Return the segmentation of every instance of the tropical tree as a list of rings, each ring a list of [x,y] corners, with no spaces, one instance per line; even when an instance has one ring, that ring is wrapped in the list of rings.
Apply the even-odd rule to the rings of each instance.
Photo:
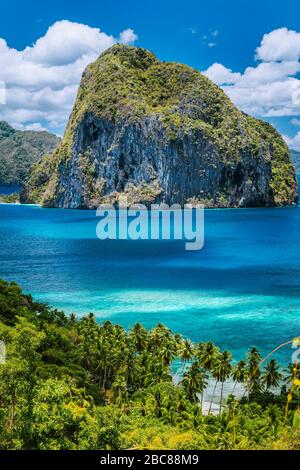
[[[231,361],[232,357],[230,353],[227,351],[223,351],[218,357],[214,365],[214,367],[215,373],[218,379],[221,383],[220,404],[220,414],[222,410],[223,393],[224,383],[230,376],[232,371],[232,366]]]
[[[247,374],[248,372],[247,382],[248,396],[250,397],[251,394],[255,394],[261,392],[261,373],[259,365],[262,359],[258,349],[254,347],[248,352],[247,357],[248,362],[247,367]]]
[[[96,369],[99,375],[99,382],[101,383],[103,391],[105,391],[107,383],[108,370],[110,365],[109,357],[110,355],[110,348],[109,343],[101,338],[98,344],[97,364]]]
[[[133,342],[137,352],[141,352],[142,351],[146,348],[147,344],[147,340],[148,336],[147,331],[140,323],[137,323],[132,329],[130,333],[130,338],[131,338]]]
[[[120,371],[116,376],[114,382],[112,383],[111,390],[112,402],[120,406],[126,401],[128,395],[127,390],[127,385],[124,371]]]
[[[190,340],[186,339],[182,342],[182,343],[178,353],[181,360],[183,364],[183,367],[182,374],[184,374],[184,370],[187,363],[187,362],[191,361],[194,355],[194,348],[193,344]]]
[[[212,368],[216,358],[218,356],[219,350],[210,340],[209,342],[205,343],[199,343],[198,347],[196,351],[196,357],[199,362],[199,363],[205,370],[210,371]]]
[[[282,375],[279,371],[279,366],[276,361],[275,359],[271,359],[269,363],[266,365],[264,373],[262,375],[262,382],[265,386],[267,391],[268,390],[273,387],[274,388],[279,387],[280,383],[281,380],[283,376]]]
[[[159,356],[162,360],[165,366],[169,366],[172,362],[173,360],[176,356],[177,351],[177,347],[176,343],[173,338],[168,341],[162,344],[162,345],[159,352]]]
[[[232,393],[233,395],[235,391],[235,389],[238,383],[240,384],[244,384],[245,380],[246,380],[247,376],[246,362],[244,360],[240,360],[234,368],[233,367],[232,377],[234,381],[234,385]]]
[[[184,390],[187,397],[191,403],[197,403],[199,400],[198,395],[200,395],[201,410],[203,403],[203,395],[205,390],[207,386],[207,382],[208,376],[202,368],[200,367],[198,362],[194,362],[188,370],[184,374],[181,384]]]
[[[221,354],[218,349],[215,353],[214,359],[212,360],[210,368],[211,375],[215,382],[209,408],[209,415],[211,412],[212,406],[215,395],[216,389],[220,379],[219,371],[219,367],[218,367],[220,359]]]
[[[12,330],[0,323],[0,338],[5,340],[7,348],[7,360],[5,364],[0,365],[0,413],[2,425],[5,430],[7,441],[10,437],[13,439],[17,437],[25,448],[30,448],[31,440],[31,427],[33,419],[34,395],[34,391],[37,381],[37,377],[35,373],[35,364],[39,359],[39,355],[36,350],[45,338],[45,334],[41,332],[32,324],[24,318],[19,318],[18,322]]]
[[[156,327],[151,330],[149,337],[149,350],[152,352],[157,353],[161,347],[162,345],[167,343],[171,340],[173,340],[173,336],[170,329],[164,326],[163,324],[159,323]]]

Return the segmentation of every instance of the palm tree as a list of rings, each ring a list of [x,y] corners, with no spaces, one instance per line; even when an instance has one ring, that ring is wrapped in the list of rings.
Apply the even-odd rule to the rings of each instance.
[[[217,428],[213,438],[214,443],[217,450],[230,450],[234,449],[235,445],[233,434],[232,432],[234,424],[233,423],[229,412],[227,413],[224,412],[217,420]]]
[[[99,373],[100,374],[99,378],[102,382],[102,387],[103,391],[105,391],[107,382],[108,369],[110,364],[109,363],[109,354],[110,350],[108,342],[104,342],[100,340],[99,342],[98,340],[98,359],[96,369]]]
[[[170,365],[174,358],[175,358],[177,350],[176,345],[174,341],[169,341],[169,342],[163,345],[162,346],[160,349],[159,356],[162,360],[165,366],[166,364],[166,366]]]
[[[112,395],[113,402],[118,405],[121,406],[127,396],[126,380],[123,373],[121,372],[119,373],[118,373],[111,387]]]
[[[127,342],[127,346],[124,350],[124,354],[123,361],[119,365],[124,367],[125,371],[126,369],[125,378],[127,387],[130,385],[134,385],[135,380],[136,366],[136,362],[135,349],[134,344],[130,343],[132,342]]]
[[[163,387],[161,388],[155,388],[153,389],[154,407],[154,411],[155,415],[159,418],[161,418],[166,409],[166,405],[168,401],[168,397],[164,388]]]
[[[232,366],[231,361],[232,357],[230,353],[227,351],[225,351],[221,353],[216,361],[214,368],[219,381],[221,382],[220,406],[220,415],[222,410],[223,392],[224,382],[230,377],[232,370]]]
[[[174,339],[177,349],[179,350],[180,347],[182,343],[182,336],[180,334],[176,333],[174,335]]]
[[[81,334],[87,338],[91,339],[98,335],[99,329],[99,327],[96,321],[96,319],[93,313],[90,313],[89,315],[83,318],[82,319],[79,324],[79,330],[80,334]]]
[[[168,368],[160,361],[158,361],[153,359],[152,358],[147,365],[147,370],[144,372],[143,383],[145,387],[153,386],[154,385],[165,382],[170,382],[172,378]]]
[[[210,364],[210,369],[212,377],[215,379],[215,383],[211,399],[208,413],[210,414],[216,389],[220,378],[218,367],[219,362],[221,354],[217,349],[217,351],[213,359]]]
[[[102,324],[102,328],[107,332],[112,332],[113,325],[112,325],[111,321],[107,320]],[[90,314],[88,315],[95,318],[93,314]]]
[[[254,346],[248,353],[247,357],[248,359],[248,365],[247,369],[248,375],[248,382],[247,384],[249,396],[253,393],[257,393],[261,391],[261,372],[259,366],[261,360],[261,356],[258,350]]]
[[[152,329],[149,336],[150,336],[150,342],[149,347],[152,352],[156,352],[160,349],[159,348],[173,337],[170,330],[162,324],[160,323],[155,327],[157,328]]]
[[[184,371],[186,363],[190,361],[193,357],[194,353],[194,347],[191,341],[187,339],[185,339],[182,343],[179,352],[179,356],[183,363],[183,367],[182,374],[184,374]]]
[[[76,350],[75,355],[75,356],[81,365],[90,371],[94,369],[94,346],[91,341],[90,342],[87,338],[83,338],[80,342]]]
[[[198,393],[201,397],[200,401],[202,410],[203,398],[203,393],[207,386],[207,379],[208,377],[204,370],[198,365],[200,363],[194,362],[190,368],[186,371],[181,382],[187,397],[191,403],[198,403]]]
[[[232,393],[233,395],[235,391],[235,389],[238,383],[243,384],[245,381],[247,377],[247,375],[246,362],[242,360],[240,361],[239,361],[234,369],[232,375],[233,380],[234,378],[234,385]]]
[[[266,390],[268,390],[273,387],[278,387],[282,378],[282,374],[279,371],[279,366],[276,361],[275,359],[271,359],[269,363],[266,365],[265,370],[262,377],[262,381],[265,385],[266,386]]]
[[[199,343],[196,353],[196,357],[199,363],[206,371],[210,371],[212,376],[216,381],[214,387],[209,409],[210,414],[211,410],[216,388],[219,380],[218,373],[214,370],[214,366],[219,355],[219,349],[210,341],[206,343]]]
[[[69,318],[69,322],[72,327],[75,326],[76,326],[77,318],[75,314],[73,313],[72,313]]]
[[[196,353],[196,356],[200,364],[204,369],[208,371],[211,370],[216,357],[217,357],[219,350],[210,340],[209,342],[205,343],[199,343]]]
[[[147,330],[139,323],[137,323],[133,328],[130,333],[130,335],[134,343],[135,347],[138,352],[140,352],[144,349],[145,349],[147,342],[147,335],[148,337]]]

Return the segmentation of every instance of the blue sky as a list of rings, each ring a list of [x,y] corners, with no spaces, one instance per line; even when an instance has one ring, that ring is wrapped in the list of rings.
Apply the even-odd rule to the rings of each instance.
[[[108,2],[87,0],[39,2],[10,0],[1,6],[0,27],[0,38],[6,41],[5,49],[0,47],[0,78],[7,87],[7,106],[1,105],[0,116],[21,128],[44,127],[59,133],[63,132],[64,122],[72,105],[81,72],[80,68],[100,52],[112,42],[120,40],[120,32],[130,29],[135,36],[122,41],[151,49],[160,59],[186,63],[202,71],[206,71],[214,64],[222,64],[222,78],[215,79],[217,68],[211,69],[208,76],[221,85],[238,106],[250,113],[267,119],[292,140],[300,130],[297,106],[289,107],[288,98],[283,96],[288,86],[298,90],[298,65],[300,49],[292,57],[290,51],[272,58],[266,48],[281,47],[281,43],[294,40],[289,31],[300,32],[300,4],[297,0],[273,1],[268,0],[247,2],[235,0],[218,0],[204,1],[188,0],[184,2],[164,0],[140,1],[133,0]],[[72,22],[101,30],[106,36],[98,41],[92,29],[90,38],[84,46],[80,42],[78,49],[73,36],[73,46],[75,50],[82,48],[85,60],[71,52],[75,79],[61,80],[59,75],[72,75],[70,60],[67,56],[56,60],[54,48],[50,63],[45,56],[48,42],[44,41],[37,52],[32,46],[41,38],[45,37],[48,29],[62,20],[69,21],[53,30],[53,36],[62,34],[61,43],[54,47],[64,49],[70,29],[74,37],[90,33],[72,28]],[[252,78],[233,75],[234,83],[221,83],[226,70],[243,75],[246,68],[253,67],[255,74],[257,65],[260,78],[257,85],[268,84],[261,92],[278,89],[261,110],[257,104],[258,96],[253,98],[253,103],[246,101],[245,95],[255,95],[255,85]],[[271,36],[259,59],[255,59],[256,48],[260,46],[263,36],[281,28],[287,28],[279,34]],[[268,78],[271,85],[261,78],[265,68],[268,75],[281,69],[280,76],[275,85],[272,76]],[[47,69],[51,78],[48,83],[45,77]],[[59,109],[57,121],[55,117],[55,105]],[[280,104],[277,98],[282,92]],[[284,76],[282,68],[288,69]],[[66,33],[61,33],[63,25]],[[87,53],[83,47],[90,48]],[[1,67],[1,55],[4,62]],[[24,69],[24,58],[27,64]],[[4,66],[7,71],[1,72]],[[274,98],[274,108],[271,102]]]
[[[112,2],[93,0],[85,0],[38,2],[29,0],[25,2],[10,0],[1,6],[0,35],[13,47],[21,49],[34,42],[46,32],[47,28],[57,20],[66,19],[99,28],[109,34],[117,35],[120,30],[129,27],[135,30],[140,38],[137,44],[152,50],[163,60],[172,60],[186,63],[203,70],[216,61],[226,63],[229,68],[241,70],[254,63],[254,51],[264,34],[283,26],[296,30],[300,30],[300,5],[298,0],[272,1],[212,0],[208,1],[194,0],[179,1],[175,0],[143,0],[143,2],[136,0],[116,0]],[[214,30],[219,30],[218,47],[210,49],[200,39]],[[198,33],[193,34],[192,30]]]

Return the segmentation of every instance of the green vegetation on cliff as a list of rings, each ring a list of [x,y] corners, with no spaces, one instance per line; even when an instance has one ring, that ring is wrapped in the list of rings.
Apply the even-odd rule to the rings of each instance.
[[[23,184],[29,173],[31,166],[47,153],[53,152],[57,146],[60,140],[57,136],[44,131],[40,132],[34,131],[22,131],[16,130],[4,121],[0,122],[0,186],[19,185]]]
[[[42,203],[47,206],[72,207],[94,207],[103,199],[127,190],[127,185],[138,185],[143,181],[152,193],[151,179],[159,181],[160,191],[154,191],[154,199],[164,200],[165,196],[173,202],[181,191],[184,199],[209,200],[212,206],[284,205],[297,202],[297,185],[287,146],[278,132],[268,123],[255,119],[239,111],[221,89],[198,71],[185,65],[160,61],[149,51],[131,46],[115,45],[100,56],[95,62],[88,66],[83,75],[74,108],[61,144],[51,157],[36,164],[24,194],[25,201]],[[158,168],[169,165],[175,176],[181,170],[182,182],[181,186],[170,178],[166,181]],[[137,177],[133,168],[137,161],[140,167],[146,166]],[[144,161],[139,161],[138,156],[143,150],[147,156]]]
[[[260,355],[254,347],[244,361],[234,364],[228,351],[221,352],[212,342],[194,344],[160,324],[148,332],[139,323],[129,331],[108,321],[98,325],[93,315],[78,319],[36,302],[28,295],[24,295],[16,284],[0,281],[0,338],[6,345],[6,361],[0,361],[0,449],[7,449],[186,449],[300,449],[300,429],[298,372],[291,365],[283,376],[272,358],[263,368],[259,368]],[[202,397],[209,377],[223,385],[230,377],[235,383],[245,383],[246,397],[240,400],[231,395],[226,403],[218,396],[221,415],[202,415]],[[182,381],[176,385],[172,382],[171,365],[175,357],[182,362]],[[281,395],[273,395],[272,390],[281,385]],[[231,389],[234,395],[235,385]]]

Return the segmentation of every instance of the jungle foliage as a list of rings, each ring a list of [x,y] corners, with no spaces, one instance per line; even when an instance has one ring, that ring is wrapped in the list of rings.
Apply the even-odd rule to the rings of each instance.
[[[256,348],[252,349],[244,360],[235,363],[228,351],[220,351],[212,342],[195,344],[159,324],[149,332],[139,323],[128,331],[108,321],[98,324],[92,314],[80,319],[36,302],[28,295],[24,295],[17,284],[0,281],[0,338],[6,348],[6,361],[3,356],[0,365],[0,449],[7,449],[276,449],[300,449],[299,374],[297,367],[291,365],[283,372],[273,358],[260,368],[261,357]],[[221,395],[215,399],[219,405],[219,415],[202,414],[202,398],[209,379],[221,384]],[[172,378],[172,364],[174,360],[181,360],[181,380],[176,384]],[[225,403],[222,395],[224,383],[230,379],[233,384],[232,393]],[[243,398],[234,397],[237,383],[244,384],[245,394]],[[274,390],[281,388],[281,393],[273,394]]]

